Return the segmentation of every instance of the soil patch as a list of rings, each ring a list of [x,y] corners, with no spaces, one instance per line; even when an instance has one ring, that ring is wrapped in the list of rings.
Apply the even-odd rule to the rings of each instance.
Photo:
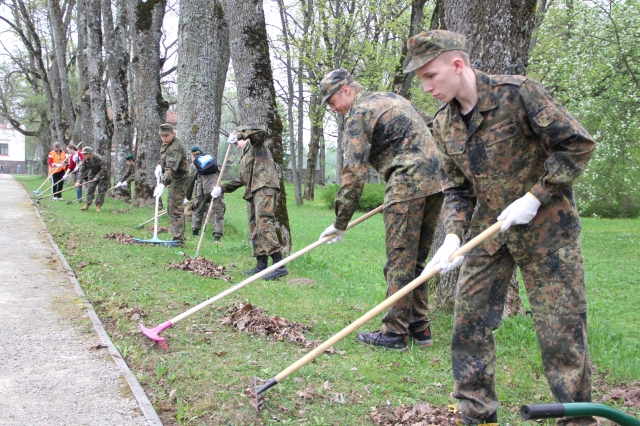
[[[175,269],[188,271],[203,276],[211,278],[217,278],[225,280],[229,280],[230,276],[225,273],[225,267],[217,265],[213,262],[208,260],[201,256],[195,259],[189,256],[187,256],[184,260],[178,263],[167,264],[166,269]]]
[[[418,405],[412,406],[390,407],[384,406],[371,412],[371,418],[376,425],[409,425],[416,426],[439,425],[451,425],[455,424],[453,414],[449,413],[447,408],[436,408],[432,405],[427,403],[419,403]]]
[[[294,286],[298,286],[311,285],[311,286],[315,285],[315,281],[311,279],[307,278],[293,278],[295,279],[290,279],[288,282],[289,285]]]
[[[636,409],[640,408],[640,383],[637,382],[632,385],[636,385],[626,388],[617,388],[612,390],[609,394],[605,395],[602,399],[603,402],[607,402],[611,400],[614,400],[620,403],[626,407],[636,408]]]
[[[314,348],[323,343],[319,340],[307,340],[304,333],[313,327],[292,321],[279,316],[269,316],[263,308],[255,306],[249,303],[245,304],[240,303],[227,308],[230,315],[222,318],[220,321],[222,325],[229,325],[238,330],[253,334],[260,336],[265,336],[277,341],[285,341],[289,343],[293,343],[304,348]],[[332,346],[325,351],[325,353],[332,354],[344,354],[344,351],[337,351]]]
[[[119,233],[109,233],[105,235],[105,238],[114,240],[118,243],[123,244],[132,244],[133,236],[126,234],[122,232],[117,232]]]
[[[124,208],[122,209],[113,211],[114,214],[119,214],[127,212],[133,209],[131,208]]]

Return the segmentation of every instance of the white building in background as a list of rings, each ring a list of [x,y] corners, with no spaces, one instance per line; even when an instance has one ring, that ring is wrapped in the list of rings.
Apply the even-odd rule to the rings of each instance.
[[[5,173],[18,173],[18,165],[20,168],[20,173],[23,174],[27,173],[25,158],[25,136],[7,123],[0,123],[0,172]]]

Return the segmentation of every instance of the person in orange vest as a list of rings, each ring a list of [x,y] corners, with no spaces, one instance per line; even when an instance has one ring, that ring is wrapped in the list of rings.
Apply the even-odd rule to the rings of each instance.
[[[52,189],[52,194],[58,194],[53,196],[53,200],[62,200],[62,196],[59,194],[63,187],[63,178],[65,174],[66,166],[66,153],[62,150],[59,142],[54,142],[52,151],[48,155],[49,174],[51,175],[53,184]]]

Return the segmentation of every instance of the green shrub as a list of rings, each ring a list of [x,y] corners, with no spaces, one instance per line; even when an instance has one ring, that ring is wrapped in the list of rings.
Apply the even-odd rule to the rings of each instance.
[[[383,204],[386,185],[384,184],[365,184],[359,203],[359,205],[357,210],[366,212],[370,211]],[[322,196],[322,198],[328,209],[334,209],[335,205],[335,197],[341,185],[333,184],[327,186]]]

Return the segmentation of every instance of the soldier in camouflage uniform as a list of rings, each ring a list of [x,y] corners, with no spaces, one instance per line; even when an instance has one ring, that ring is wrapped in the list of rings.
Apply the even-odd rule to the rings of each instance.
[[[434,134],[442,161],[443,173],[445,241],[428,266],[434,266],[444,274],[464,260],[460,257],[448,262],[467,230],[472,238],[498,220],[504,220],[501,232],[468,253],[461,269],[457,288],[452,345],[452,363],[459,420],[463,425],[497,421],[498,398],[495,385],[496,351],[493,333],[500,324],[510,279],[516,267],[520,268],[528,296],[542,357],[543,366],[551,391],[558,402],[591,402],[591,368],[587,341],[585,285],[580,237],[580,222],[571,184],[584,169],[595,148],[593,139],[568,111],[555,101],[539,83],[523,76],[485,74],[470,67],[463,36],[445,31],[429,31],[414,36],[407,43],[413,58],[403,72],[414,72],[423,81],[424,89],[444,104],[435,116]],[[558,419],[559,425],[596,425],[593,417]]]
[[[196,167],[193,163],[198,155],[202,154],[202,150],[197,145],[190,149],[192,162],[189,168],[189,183],[186,192],[185,203],[193,198],[192,209],[193,213],[192,218],[192,232],[193,236],[198,236],[204,219],[208,211],[209,202],[212,200],[211,193],[217,183],[219,174],[215,173],[204,175],[198,174]],[[223,195],[214,199],[210,220],[213,228],[212,234],[215,242],[218,242],[223,235],[224,227],[224,215],[226,210]]]
[[[128,154],[125,158],[125,163],[127,168],[125,173],[120,182],[117,183],[114,187],[115,189],[127,187],[135,180],[135,160],[133,154]],[[129,199],[127,202],[131,201]]]
[[[81,164],[79,169],[78,176],[75,186],[78,187],[88,181],[87,188],[86,202],[80,210],[86,211],[93,202],[96,187],[98,191],[96,199],[96,211],[100,213],[106,191],[108,188],[107,171],[101,156],[95,153],[91,147],[83,147],[82,152],[84,159]]]
[[[344,165],[341,173],[342,185],[336,196],[334,224],[322,233],[321,238],[333,234],[339,235],[329,242],[340,241],[350,220],[356,209],[366,181],[368,164],[382,175],[386,183],[384,216],[387,257],[384,273],[387,284],[387,298],[397,292],[419,275],[425,266],[443,201],[440,178],[441,172],[437,149],[425,122],[419,113],[407,99],[393,93],[365,93],[347,70],[339,69],[327,74],[320,83],[323,100],[335,111],[345,116],[344,133]],[[432,341],[428,311],[428,290],[425,282],[388,309],[379,331],[358,333],[357,339],[362,343],[398,350],[407,350],[407,337],[411,336],[414,342],[424,346],[431,345]]]
[[[154,197],[160,197],[164,190],[165,186],[169,186],[167,201],[168,205],[167,207],[170,223],[171,233],[174,241],[177,241],[177,245],[183,247],[185,242],[184,235],[184,220],[183,201],[186,194],[186,190],[189,180],[189,165],[187,159],[185,150],[182,144],[176,136],[172,125],[167,123],[160,125],[159,134],[163,143],[160,153],[160,162],[155,172],[160,176],[160,182],[154,192]]]
[[[239,126],[236,131],[229,136],[229,143],[237,143],[242,152],[242,156],[240,160],[240,176],[232,181],[214,189],[211,195],[215,198],[219,197],[222,193],[230,193],[241,187],[246,187],[243,197],[247,202],[247,212],[250,237],[257,262],[257,266],[252,270],[244,272],[245,275],[253,275],[267,268],[268,256],[271,256],[273,264],[283,260],[279,240],[275,231],[275,207],[280,188],[280,183],[275,164],[268,147],[264,144],[265,132],[263,128],[247,126]],[[287,268],[283,266],[264,276],[264,280],[273,280],[289,274]]]

